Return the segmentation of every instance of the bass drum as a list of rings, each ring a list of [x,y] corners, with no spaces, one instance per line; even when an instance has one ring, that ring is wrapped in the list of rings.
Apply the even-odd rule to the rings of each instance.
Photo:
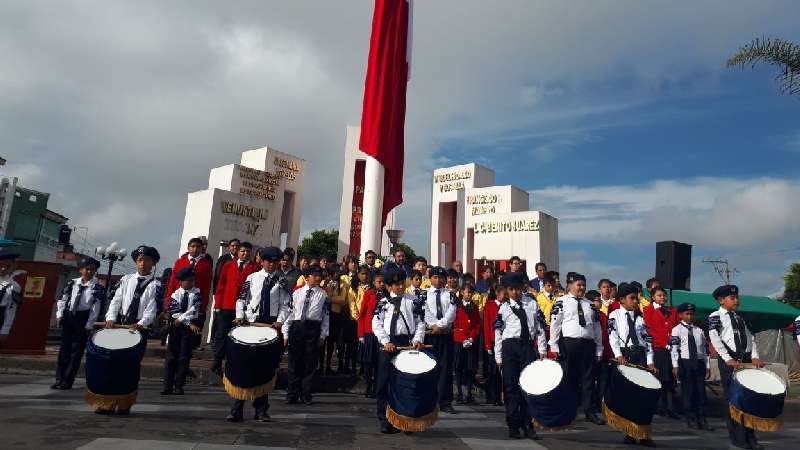
[[[226,392],[233,398],[240,400],[253,400],[271,392],[274,388],[278,369],[283,355],[283,341],[277,331],[271,327],[239,326],[232,329],[229,333],[226,345],[226,362],[223,381]]]
[[[566,383],[563,370],[560,364],[554,361],[547,359],[532,362],[521,372],[519,381],[520,387],[525,394],[528,411],[536,426],[547,429],[558,429],[568,427],[574,420],[577,414],[578,402],[577,388]]]

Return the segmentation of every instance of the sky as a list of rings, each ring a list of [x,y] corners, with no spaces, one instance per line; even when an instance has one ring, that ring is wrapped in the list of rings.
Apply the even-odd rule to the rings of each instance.
[[[733,278],[745,293],[769,295],[781,291],[781,278],[790,263],[800,261],[800,147],[800,98],[780,95],[772,68],[727,69],[724,61],[754,37],[777,36],[800,43],[800,4],[794,1],[510,1],[415,1],[412,69],[406,121],[405,201],[396,217],[408,243],[423,255],[429,250],[431,172],[436,168],[475,161],[496,170],[498,184],[512,184],[531,192],[531,207],[559,217],[560,270],[584,272],[590,279],[644,280],[654,273],[656,240],[676,240],[694,244],[692,289],[707,292],[722,282],[704,258],[725,257],[738,271]],[[238,161],[242,151],[267,145],[309,160],[302,232],[337,227],[346,125],[359,125],[373,1],[216,2],[175,0],[170,2],[0,1],[0,153],[8,162],[0,174],[19,177],[23,186],[51,193],[50,208],[69,217],[79,241],[87,232],[91,243],[118,241],[128,249],[144,242],[159,247],[167,260],[177,254],[187,192],[206,189],[209,169]]]

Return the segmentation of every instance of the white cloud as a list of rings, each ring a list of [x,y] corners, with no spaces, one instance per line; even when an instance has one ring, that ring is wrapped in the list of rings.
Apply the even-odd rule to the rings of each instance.
[[[113,203],[102,208],[88,213],[80,219],[84,223],[88,226],[92,233],[99,236],[118,236],[117,239],[120,239],[130,231],[135,229],[148,222],[150,218],[145,209],[138,205],[133,205],[118,203]]]

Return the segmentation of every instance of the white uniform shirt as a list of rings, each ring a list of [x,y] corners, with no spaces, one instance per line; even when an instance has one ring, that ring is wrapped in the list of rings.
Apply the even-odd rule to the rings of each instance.
[[[424,307],[424,319],[429,329],[434,325],[444,328],[448,328],[452,326],[456,316],[457,304],[456,306],[455,298],[447,288],[439,288],[429,287],[427,290],[427,295]],[[440,291],[440,299],[443,316],[441,319],[437,318],[436,290]]]
[[[181,304],[184,292],[188,292],[181,287],[180,287],[170,296],[169,309],[170,317],[174,320],[178,320],[186,325],[198,317],[202,299],[200,290],[198,288],[194,287],[188,291],[189,297],[188,295],[187,309],[183,312],[180,311]]]
[[[794,326],[794,333],[798,343],[800,346],[800,316],[799,316],[795,319]]]
[[[735,352],[738,350],[735,343],[735,329],[731,322],[731,316],[728,311],[721,307],[718,310],[711,313],[708,318],[709,326],[709,335],[711,342],[719,355],[727,362],[734,357],[728,353],[728,349]],[[745,333],[744,340],[746,348],[744,353],[751,353],[751,356],[754,360],[759,358],[757,346],[749,329],[741,316],[732,311],[742,322]]]
[[[9,335],[10,331],[15,318],[16,312],[22,300],[22,291],[20,285],[13,280],[13,274],[5,277],[0,278],[0,291],[5,291],[0,299],[0,307],[5,307],[5,317],[3,323],[0,324],[0,335]]]
[[[116,289],[114,296],[109,305],[106,316],[106,321],[112,321],[117,322],[117,315],[126,315],[133,299],[134,293],[137,287],[139,277],[149,279],[155,277],[152,273],[148,275],[144,276],[135,273],[123,276],[120,280]],[[149,327],[153,322],[157,312],[157,301],[162,298],[162,290],[160,281],[154,278],[146,287],[140,299],[139,307],[136,316],[138,320],[137,324],[143,327]]]
[[[269,294],[269,306],[271,315],[276,317],[276,320],[280,322],[288,313],[292,297],[288,290],[288,280],[280,269],[268,274],[264,269],[260,271],[250,274],[242,286],[239,297],[236,303],[236,319],[244,319],[252,323],[257,321],[260,312],[261,292],[263,287],[272,279],[274,282]]]
[[[494,324],[495,334],[495,342],[494,347],[495,359],[498,364],[502,364],[502,341],[506,339],[516,338],[520,338],[522,329],[520,319],[515,312],[521,307],[526,316],[528,329],[531,340],[535,340],[540,356],[545,355],[547,350],[545,332],[545,325],[536,301],[532,296],[526,294],[518,301],[510,299],[506,302],[501,304]]]
[[[623,357],[622,350],[624,348],[633,347],[634,343],[628,321],[628,316],[633,317],[636,336],[638,340],[639,345],[645,348],[647,365],[653,364],[654,358],[652,344],[652,339],[649,335],[642,316],[634,311],[629,311],[621,307],[610,313],[608,320],[608,327],[609,343],[615,358]]]
[[[304,320],[321,321],[320,339],[326,338],[329,333],[330,304],[325,290],[318,286],[311,288],[307,285],[304,286],[294,291],[290,308],[284,312],[284,319],[277,319],[283,323],[282,330],[285,339],[288,337],[289,330],[292,322],[296,320]],[[305,317],[303,317],[303,309],[309,289],[313,290],[309,300],[309,303]]]
[[[599,317],[599,313],[595,311],[591,301],[585,298],[578,299],[570,293],[561,297],[554,303],[551,315],[550,347],[552,352],[559,352],[559,341],[561,337],[589,339],[594,340],[596,350],[595,354],[598,358],[602,356],[603,352],[602,330]],[[578,309],[579,302],[582,309],[586,325],[585,327],[580,327]]]
[[[396,327],[396,335],[413,335],[411,343],[424,342],[425,322],[418,316],[415,304],[417,298],[410,294],[403,294],[400,306],[400,312],[401,316],[397,318]],[[390,299],[385,298],[380,300],[375,309],[372,321],[372,326],[373,332],[379,342],[384,345],[390,342],[390,336],[391,324],[395,309],[394,305]],[[394,294],[390,294],[392,300],[398,297]]]
[[[688,360],[690,356],[688,335],[691,332],[694,338],[698,360],[703,360],[707,369],[710,368],[710,363],[705,335],[702,329],[694,325],[682,321],[672,329],[670,341],[671,356],[673,368],[679,368],[679,359]]]
[[[73,312],[90,310],[89,316],[86,323],[85,328],[89,330],[93,328],[102,307],[102,296],[104,293],[104,286],[100,285],[95,276],[86,283],[83,283],[82,278],[78,277],[69,281],[62,292],[57,301],[56,317],[59,321],[62,317],[69,301],[69,311]],[[77,298],[80,290],[80,286],[85,286],[80,299]]]

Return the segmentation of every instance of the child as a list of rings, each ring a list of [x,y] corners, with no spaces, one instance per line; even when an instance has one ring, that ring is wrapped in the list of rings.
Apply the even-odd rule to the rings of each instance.
[[[756,343],[744,319],[736,313],[739,305],[739,291],[736,285],[726,285],[716,288],[712,295],[719,302],[720,308],[709,315],[709,339],[718,353],[720,375],[725,397],[728,398],[728,391],[734,371],[743,363],[751,363],[757,367],[763,367],[764,363],[760,360]],[[731,444],[737,447],[762,450],[763,446],[758,443],[753,429],[745,426],[734,420],[729,413],[724,416]]]
[[[415,260],[413,268],[416,272],[417,271],[422,274],[422,280],[420,286],[423,289],[427,289],[430,285],[430,280],[427,275],[428,271],[428,263],[426,259],[422,256],[418,256]]]
[[[385,289],[384,276],[380,273],[376,273],[372,280],[372,287],[364,293],[359,316],[358,336],[361,345],[360,350],[360,359],[364,369],[364,374],[367,385],[365,393],[365,398],[375,398],[375,384],[376,375],[375,371],[378,363],[379,344],[372,328],[372,320],[376,306],[387,294]]]
[[[541,290],[536,297],[536,299],[539,309],[544,314],[546,325],[549,327],[551,319],[551,315],[552,309],[558,297],[555,289],[556,287],[556,281],[551,275],[546,274],[541,284],[542,289]]]
[[[199,332],[193,334],[196,340],[195,344],[199,345],[199,336],[205,321],[205,317],[210,297],[213,278],[213,262],[209,259],[207,254],[203,250],[208,243],[201,237],[196,237],[189,240],[187,246],[187,252],[175,261],[166,290],[166,294],[163,311],[169,310],[169,305],[173,292],[178,289],[181,283],[175,276],[181,269],[189,267],[194,269],[194,277],[195,281],[194,286],[199,290],[201,298],[201,304],[197,308],[197,312],[194,323]]]
[[[669,346],[670,335],[673,329],[679,322],[676,310],[667,304],[666,291],[659,287],[650,288],[652,303],[641,309],[645,323],[653,340],[654,362],[658,372],[658,377],[662,385],[658,414],[677,420],[679,416],[674,412],[674,389],[676,380],[672,377],[672,364]]]
[[[385,275],[389,290],[389,296],[379,302],[372,316],[372,328],[375,332],[376,339],[382,347],[380,352],[376,393],[376,414],[381,426],[381,432],[385,434],[395,434],[398,430],[391,425],[386,418],[389,389],[389,366],[398,347],[413,345],[417,349],[422,348],[422,342],[424,338],[425,324],[411,295],[403,294],[406,275],[404,270],[396,268],[391,270]]]
[[[359,369],[356,369],[356,361],[360,361],[359,331],[360,311],[366,291],[370,288],[372,283],[371,272],[368,267],[364,265],[359,267],[350,286],[349,304],[349,308],[354,327],[353,335],[355,343],[354,344],[353,371],[360,376],[364,374],[364,366],[360,364]]]
[[[620,308],[613,311],[608,318],[608,326],[609,342],[615,358],[619,364],[630,364],[642,366],[647,365],[651,370],[655,370],[653,352],[650,337],[638,307],[638,291],[633,285],[620,285],[619,293],[620,301]],[[654,447],[656,443],[648,436],[638,442],[644,446]],[[624,444],[637,444],[637,439],[627,434],[624,440]]]
[[[603,396],[606,390],[611,368],[611,361],[613,358],[613,353],[610,349],[608,331],[607,327],[608,321],[608,317],[602,310],[603,300],[601,295],[598,291],[593,290],[586,292],[586,298],[592,301],[593,307],[597,312],[600,320],[603,344],[603,353],[601,359],[597,364],[597,368],[595,377],[596,381],[596,387],[593,392],[592,403],[592,409],[595,414],[600,414]]]
[[[447,278],[447,272],[442,267],[435,267],[430,270],[431,287],[427,289],[426,299],[423,308],[425,320],[430,333],[426,335],[426,344],[433,345],[433,351],[436,355],[439,366],[437,384],[437,388],[440,411],[449,414],[455,414],[456,412],[452,405],[453,394],[452,390],[453,380],[453,338],[452,327],[456,314],[456,297],[444,286]]]
[[[423,274],[417,270],[413,270],[410,279],[410,285],[406,288],[405,293],[409,294],[413,296],[419,300],[423,293],[422,282],[423,278]]]
[[[494,290],[489,290],[489,299],[483,311],[483,324],[484,346],[486,357],[484,361],[487,371],[487,380],[485,385],[486,399],[486,404],[493,404],[496,406],[502,406],[502,378],[496,363],[494,356],[494,349],[495,339],[494,326],[499,309],[507,299],[507,292],[504,286],[496,286]]]
[[[319,285],[323,275],[322,269],[317,265],[309,267],[304,286],[294,291],[291,308],[287,311],[285,321],[277,320],[283,323],[284,346],[288,346],[289,362],[288,381],[288,400],[290,404],[296,404],[300,399],[307,405],[312,405],[311,384],[317,363],[320,349],[329,332],[330,308],[328,298],[324,290]]]
[[[189,368],[192,355],[192,338],[202,330],[192,321],[198,317],[202,300],[202,295],[199,288],[195,287],[195,270],[191,267],[185,267],[172,274],[179,284],[179,288],[168,298],[168,305],[167,351],[165,357],[163,387],[160,395],[184,395],[183,388]]]
[[[677,307],[681,322],[672,329],[670,338],[672,371],[675,378],[680,380],[682,400],[688,427],[712,431],[713,429],[706,420],[706,403],[705,380],[710,378],[710,363],[705,335],[702,329],[696,326],[693,321],[694,317],[695,305],[691,303],[683,303]]]
[[[160,280],[154,276],[154,268],[160,259],[160,253],[153,247],[141,245],[130,254],[136,265],[136,273],[126,275],[121,278],[115,288],[114,295],[109,305],[106,315],[106,328],[112,328],[117,324],[125,325],[142,333],[144,340],[140,361],[144,356],[147,340],[146,328],[150,327],[154,321],[158,307],[157,303],[162,297],[162,288]],[[109,396],[102,395],[87,391],[87,402],[94,407],[97,414],[111,414],[116,410],[117,414],[127,415],[135,401],[135,395],[131,401],[117,399],[123,395]]]
[[[0,251],[0,342],[4,341],[10,333],[17,311],[22,301],[22,290],[18,283],[14,280],[16,265],[16,260],[20,255],[10,250],[4,249]]]
[[[474,286],[466,282],[461,289],[461,299],[457,307],[455,320],[453,325],[454,331],[454,349],[455,359],[454,363],[458,393],[456,399],[457,403],[466,403],[471,404],[475,402],[473,394],[474,380],[478,365],[478,337],[480,333],[480,318],[478,312],[478,306],[473,302]],[[465,399],[462,390],[465,386],[467,395]]]
[[[71,389],[78,371],[90,333],[94,326],[105,298],[105,287],[96,280],[95,274],[100,265],[99,261],[90,257],[86,257],[78,262],[78,270],[81,276],[67,282],[57,302],[56,317],[62,329],[61,341],[58,358],[58,364],[56,374],[56,381],[50,388],[63,390]]]
[[[460,274],[456,270],[452,269],[447,269],[446,274],[446,288],[451,294],[454,298],[458,296],[459,290],[459,284]]]

